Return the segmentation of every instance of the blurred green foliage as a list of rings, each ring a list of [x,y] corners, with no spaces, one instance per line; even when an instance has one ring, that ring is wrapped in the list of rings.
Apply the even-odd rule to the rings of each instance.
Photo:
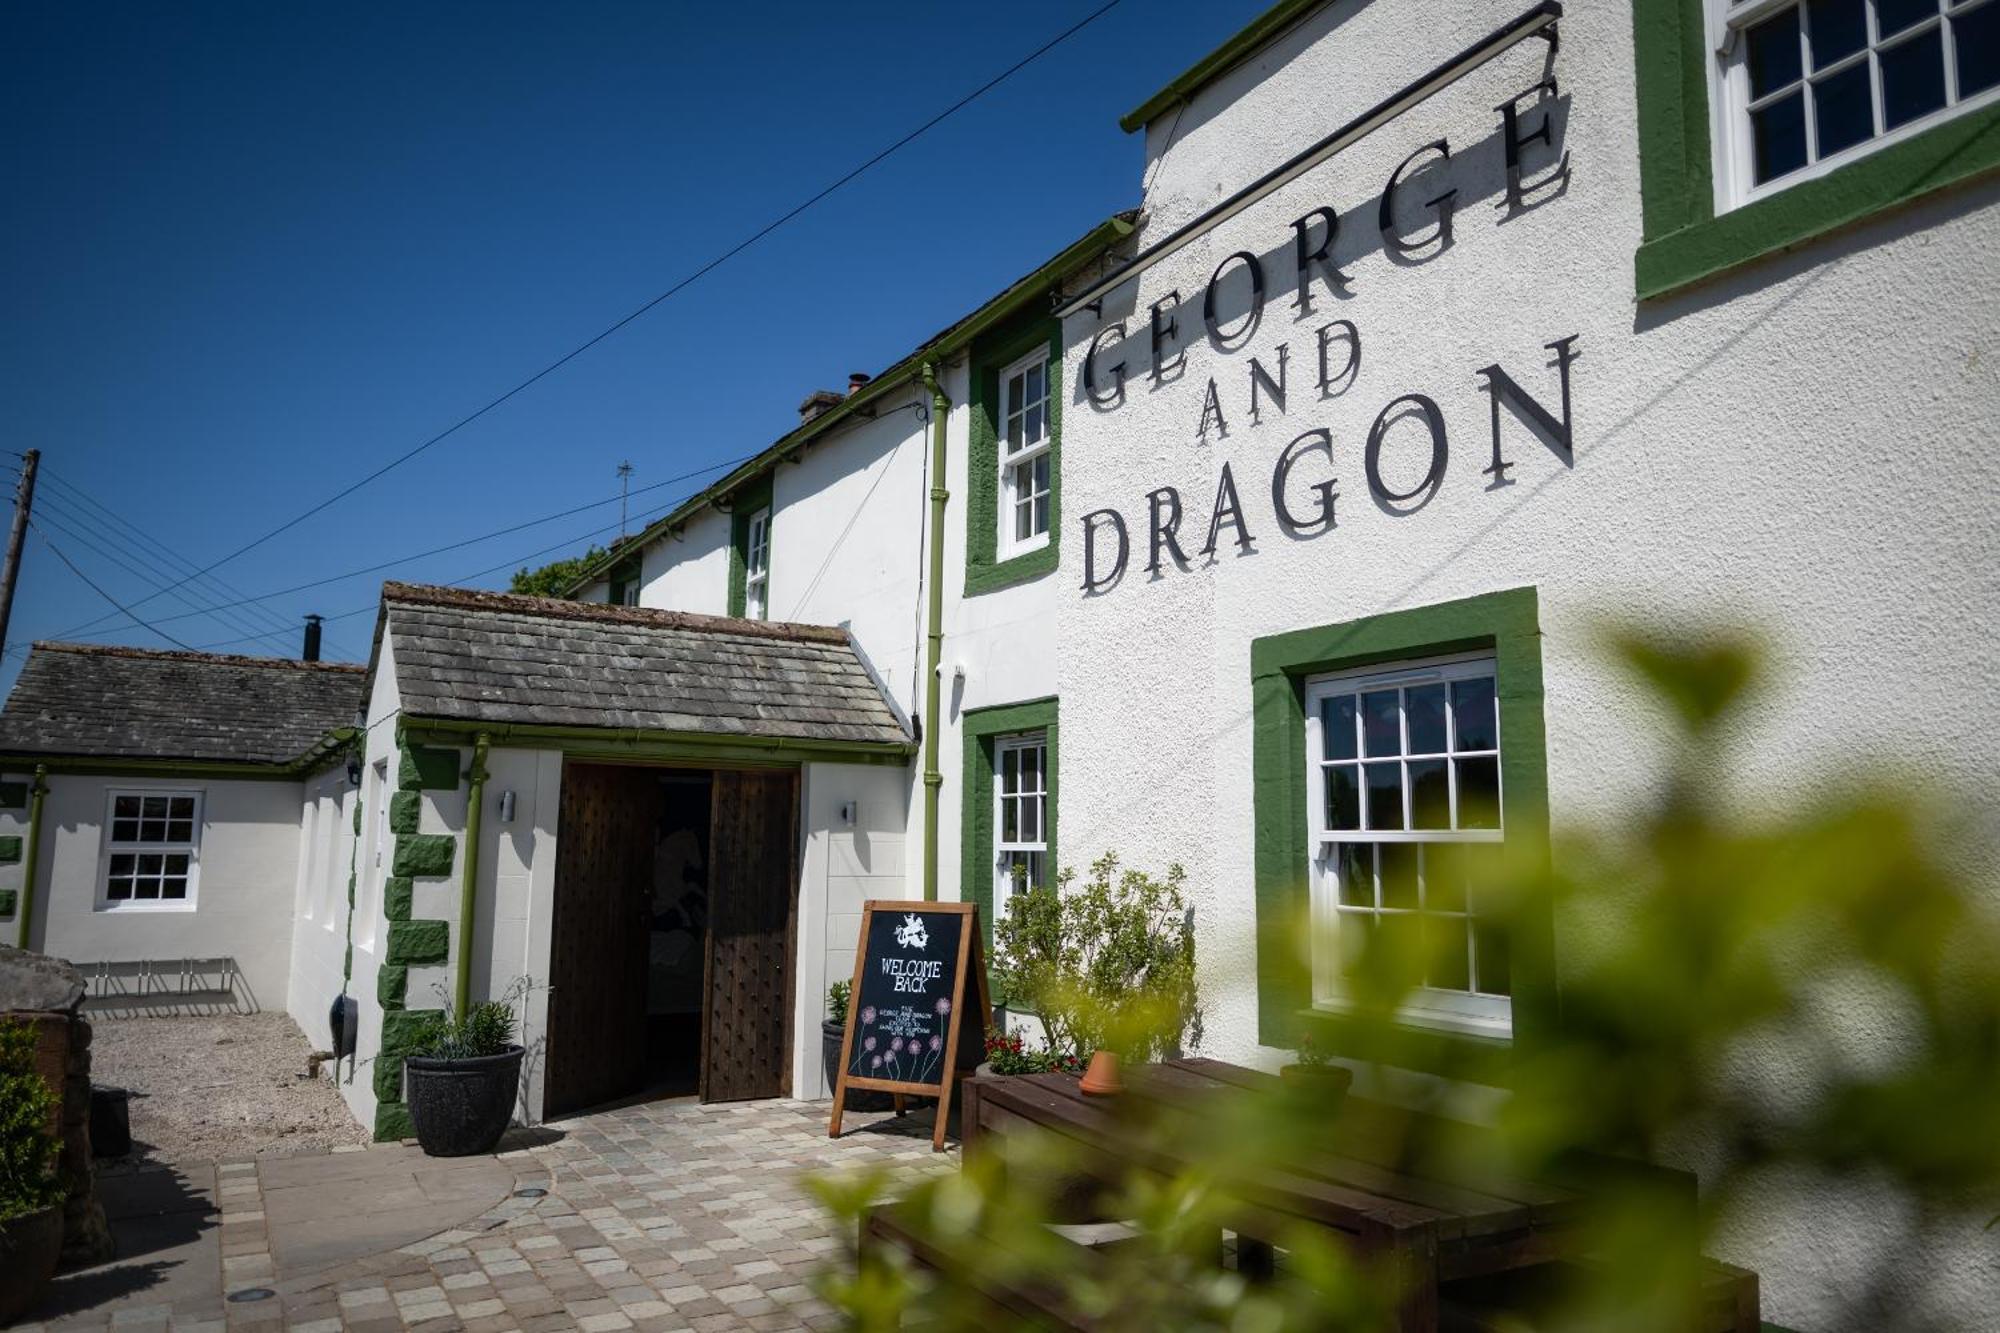
[[[1562,937],[1559,1024],[1511,1052],[1509,1086],[1486,1124],[1455,1116],[1454,1077],[1490,1067],[1490,1054],[1425,1084],[1436,1100],[1362,1129],[1310,1080],[1218,1103],[1200,1119],[1150,1111],[1139,1097],[1118,1099],[1130,1122],[1120,1162],[1082,1158],[1045,1136],[1009,1130],[951,1175],[910,1187],[886,1214],[924,1243],[924,1266],[891,1245],[846,1251],[826,1267],[818,1290],[859,1329],[992,1327],[994,1292],[1026,1292],[1107,1330],[1384,1328],[1406,1275],[1309,1224],[1273,1222],[1264,1229],[1282,1252],[1275,1277],[1255,1282],[1220,1261],[1218,1239],[1262,1181],[1317,1152],[1353,1153],[1437,1178],[1474,1182],[1494,1174],[1565,1182],[1588,1191],[1591,1257],[1523,1301],[1514,1329],[1688,1330],[1697,1326],[1697,1257],[1779,1188],[1803,1181],[1858,1187],[1901,1223],[1880,1251],[1844,1253],[1841,1274],[1856,1329],[1947,1327],[1913,1280],[1928,1245],[1991,1246],[2000,1178],[2000,930],[1993,884],[1966,882],[1947,867],[1992,864],[1989,850],[1885,776],[1877,787],[1797,778],[1787,790],[1815,793],[1790,807],[1745,817],[1725,743],[1761,675],[1757,645],[1741,636],[1694,644],[1619,633],[1609,638],[1613,655],[1661,702],[1676,739],[1651,803],[1605,831],[1558,841],[1549,868],[1508,863],[1480,906],[1518,924],[1556,923]],[[1120,911],[1108,857],[1084,886],[1030,895],[996,932],[1015,996],[1034,995],[1062,1041],[1111,1044],[1163,989],[1130,988],[1071,934]],[[1391,1052],[1410,1035],[1395,1016],[1423,975],[1424,957],[1378,931],[1345,978],[1368,1049]],[[817,1182],[822,1203],[852,1226],[898,1184],[882,1175]],[[1086,1249],[1051,1228],[1079,1217],[1118,1218],[1130,1232],[1120,1244]],[[1180,877],[1143,895],[1157,924],[1178,910]],[[1165,994],[1192,996],[1191,938],[1186,979],[1169,969]],[[1312,923],[1300,921],[1294,937],[1305,955]]]
[[[0,1222],[39,1211],[60,1202],[65,1194],[57,1173],[59,1141],[49,1128],[57,1105],[57,1097],[35,1067],[36,1036],[34,1028],[25,1022],[0,1022]]]

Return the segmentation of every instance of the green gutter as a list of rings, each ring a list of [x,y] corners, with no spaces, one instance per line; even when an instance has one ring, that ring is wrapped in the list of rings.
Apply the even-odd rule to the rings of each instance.
[[[361,733],[355,727],[341,727],[328,732],[299,757],[279,763],[230,760],[39,754],[0,754],[0,770],[35,768],[72,775],[202,777],[297,781],[329,765]]]
[[[467,808],[465,823],[457,953],[454,1016],[462,1023],[469,1011],[476,897],[484,787],[488,776],[486,764],[490,737],[483,731],[476,736],[470,769]]]
[[[649,545],[699,512],[797,452],[816,437],[870,409],[895,389],[919,382],[925,364],[939,364],[993,326],[1013,316],[1026,302],[1040,297],[1084,260],[1094,257],[1136,230],[1131,215],[1118,215],[1106,220],[959,322],[930,339],[857,392],[789,433],[705,490],[675,508],[579,574],[563,595],[572,597],[634,551]]]
[[[35,884],[39,853],[39,841],[45,796],[48,792],[46,765],[35,767],[33,783],[21,894],[17,914],[17,948],[29,950],[31,925],[35,901]]]
[[[416,717],[402,720],[403,733],[413,742],[462,743],[467,735],[485,735],[492,745],[559,749],[573,755],[775,765],[795,765],[810,762],[904,764],[917,748],[911,743],[671,732],[633,728],[612,728],[551,724],[521,724]]]
[[[945,483],[947,417],[951,404],[938,381],[933,363],[926,362],[921,370],[923,385],[931,394],[931,428],[929,544],[926,699],[922,725],[925,842],[923,900],[934,901],[938,898],[938,836],[940,791],[943,780],[938,761],[943,598],[943,534],[948,494]]]
[[[1326,4],[1329,0],[1283,0],[1181,74],[1138,107],[1121,118],[1118,125],[1127,133],[1137,131],[1172,107],[1188,101],[1201,89],[1239,64],[1308,13]]]

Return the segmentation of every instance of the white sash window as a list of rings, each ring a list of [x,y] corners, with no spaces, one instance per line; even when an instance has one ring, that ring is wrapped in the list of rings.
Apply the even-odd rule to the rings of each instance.
[[[1049,539],[1052,467],[1047,350],[1043,349],[1001,371],[998,419],[1000,483],[999,542],[1002,559],[1044,546]]]

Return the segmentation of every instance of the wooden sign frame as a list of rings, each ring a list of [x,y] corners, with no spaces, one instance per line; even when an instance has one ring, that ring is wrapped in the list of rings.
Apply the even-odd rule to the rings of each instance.
[[[847,1015],[840,1050],[840,1065],[834,1085],[834,1101],[828,1137],[839,1137],[848,1088],[885,1091],[895,1094],[897,1111],[901,1113],[904,1094],[937,1096],[938,1102],[933,1138],[933,1151],[942,1151],[953,1090],[961,1075],[958,1069],[958,1048],[966,1017],[964,1003],[969,971],[978,994],[979,1040],[983,1043],[992,1021],[990,998],[983,960],[983,947],[976,903],[868,900],[863,906]],[[948,1027],[941,1078],[936,1084],[851,1076],[849,1072],[873,921],[877,912],[959,916],[963,918],[951,988],[952,1020]]]

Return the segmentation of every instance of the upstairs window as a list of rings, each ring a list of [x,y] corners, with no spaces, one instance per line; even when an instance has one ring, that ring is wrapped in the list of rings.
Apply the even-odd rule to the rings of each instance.
[[[1048,845],[1047,822],[1048,773],[1046,733],[1036,732],[998,739],[994,750],[996,875],[993,899],[993,920],[1005,920],[1012,894],[1048,884]]]
[[[769,572],[771,511],[766,507],[753,513],[748,520],[748,532],[744,566],[744,616],[755,620],[769,620]]]
[[[1001,371],[997,423],[1000,443],[999,532],[1001,558],[1029,551],[1048,543],[1051,514],[1052,444],[1049,415],[1048,353],[1045,347]]]
[[[111,792],[104,849],[101,908],[110,910],[189,909],[194,906],[201,821],[201,792],[147,790]]]
[[[1494,658],[1484,655],[1435,659],[1309,679],[1306,686],[1308,797],[1313,885],[1315,1002],[1338,1007],[1346,970],[1374,936],[1426,959],[1423,983],[1409,1001],[1406,1020],[1436,1026],[1502,1034],[1511,1032],[1511,973],[1505,935],[1481,915],[1481,885],[1492,883],[1502,840],[1500,735]]]
[[[2000,0],[1707,0],[1716,150],[1716,211],[1723,212],[1816,176],[1962,112],[2000,100]]]

